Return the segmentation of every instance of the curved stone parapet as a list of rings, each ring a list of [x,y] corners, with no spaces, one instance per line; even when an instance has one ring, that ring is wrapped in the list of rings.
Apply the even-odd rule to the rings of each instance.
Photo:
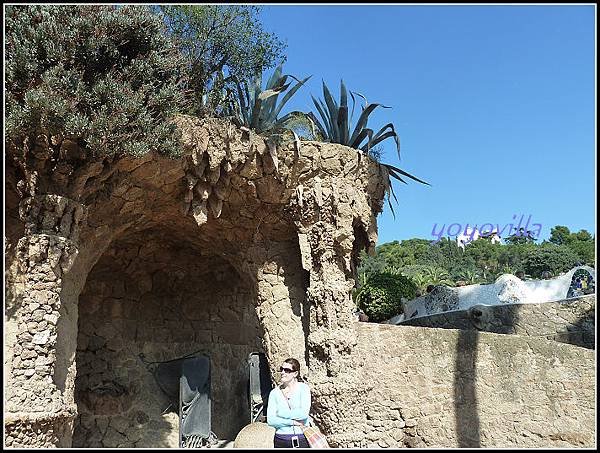
[[[591,349],[595,349],[595,294],[561,301],[532,304],[517,303],[501,305],[473,305],[469,309],[435,314],[406,320],[400,325],[450,329],[473,330],[504,334],[514,334],[524,336],[544,337],[550,340],[571,344]]]
[[[482,284],[459,287],[451,287],[437,286],[432,292],[405,303],[403,313],[389,320],[388,323],[395,324],[401,323],[410,319],[434,315],[447,312],[467,310],[475,305],[533,304],[558,301],[573,297],[577,297],[584,294],[584,288],[574,288],[574,277],[579,273],[583,272],[589,274],[592,285],[596,278],[595,270],[588,266],[578,266],[566,273],[555,278],[543,280],[522,280],[511,274],[506,274],[499,276],[493,284]]]

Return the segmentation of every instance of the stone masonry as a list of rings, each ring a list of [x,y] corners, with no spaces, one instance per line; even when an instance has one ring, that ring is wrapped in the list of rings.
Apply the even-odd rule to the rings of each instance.
[[[6,147],[5,206],[5,443],[6,447],[177,447],[177,417],[146,367],[151,362],[169,360],[199,351],[211,357],[213,429],[219,437],[232,439],[247,422],[245,360],[250,352],[265,352],[273,375],[280,362],[289,356],[299,359],[312,390],[312,415],[334,446],[594,446],[594,351],[538,338],[419,327],[379,325],[353,322],[351,293],[360,251],[374,249],[377,237],[377,218],[389,180],[386,168],[348,147],[315,142],[295,142],[291,136],[276,144],[223,120],[204,120],[183,116],[175,118],[185,153],[179,160],[151,154],[141,157],[97,156],[67,138],[40,135],[35,142]]]
[[[452,311],[407,320],[402,322],[402,326],[417,326],[467,330],[477,330],[489,332],[540,337],[593,349],[595,348],[595,294],[557,302],[520,304],[494,305],[490,306],[476,305],[467,310]]]
[[[466,448],[472,447],[529,448],[594,448],[596,435],[595,378],[595,351],[586,348],[550,341],[544,338],[450,329],[384,325],[359,323],[359,356],[364,363],[363,378],[368,394],[361,404],[362,418],[355,428],[363,433],[360,439],[347,443],[346,446],[379,447]]]
[[[215,377],[224,376],[229,366],[234,368],[235,382],[215,384],[214,426],[224,436],[233,436],[245,421],[239,389],[246,383],[241,361],[251,351],[265,351],[273,369],[288,356],[300,358],[312,387],[317,416],[325,422],[327,409],[333,400],[352,408],[352,395],[360,385],[359,378],[335,387],[336,376],[352,364],[348,360],[356,345],[350,292],[359,252],[374,247],[376,240],[376,214],[380,212],[388,178],[386,169],[355,150],[337,145],[289,140],[277,145],[224,121],[177,117],[186,156],[176,160],[150,154],[140,158],[109,156],[100,159],[68,139],[40,135],[36,142],[7,150],[6,190],[7,232],[5,249],[7,293],[5,356],[6,395],[5,424],[6,446],[146,446],[147,431],[160,431],[161,439],[153,439],[154,445],[173,446],[173,421],[159,421],[162,399],[135,357],[140,352],[153,361],[201,350],[211,353]],[[350,409],[345,416],[350,421],[354,418]]]

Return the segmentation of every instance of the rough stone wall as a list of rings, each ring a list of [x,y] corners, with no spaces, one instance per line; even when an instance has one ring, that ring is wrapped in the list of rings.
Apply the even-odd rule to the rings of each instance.
[[[589,295],[563,301],[538,304],[517,304],[488,306],[476,305],[467,310],[449,312],[411,319],[402,322],[401,326],[415,326],[470,330],[476,329],[482,331],[507,334],[541,337],[560,342],[572,344],[592,349],[595,349],[595,295]]]
[[[360,409],[363,418],[357,426],[363,433],[363,438],[353,446],[378,447],[424,447],[428,448],[483,447],[589,447],[595,447],[595,351],[540,338],[469,331],[357,323],[359,338],[357,360],[364,360],[363,373],[364,384],[369,393]]]
[[[177,407],[172,407],[165,415],[169,402],[138,355],[143,354],[145,361],[166,361],[196,352],[209,355],[211,363],[212,430],[221,438],[232,438],[250,418],[245,399],[247,379],[246,359],[251,352],[262,350],[262,338],[247,281],[242,280],[234,269],[218,257],[203,257],[191,255],[179,246],[150,234],[117,242],[99,261],[90,274],[79,303],[79,336],[78,340],[76,394],[80,416],[76,422],[73,447],[178,447],[178,426]]]
[[[312,388],[314,417],[334,446],[592,446],[594,439],[594,351],[538,338],[452,330],[353,323],[351,292],[359,252],[376,244],[376,221],[388,180],[387,170],[354,150],[336,145],[288,140],[276,146],[227,122],[180,117],[178,121],[186,156],[173,160],[150,154],[140,158],[109,156],[101,159],[71,140],[40,135],[37,141],[7,148],[7,221],[5,250],[7,293],[5,356],[5,429],[7,446],[70,446],[76,420],[76,444],[95,446],[174,446],[175,418],[158,414],[165,409],[152,380],[142,369],[137,352],[144,352],[148,360],[164,360],[204,347],[215,356],[214,407],[224,419],[223,437],[241,415],[239,406],[223,407],[226,384],[234,386],[237,399],[240,380],[227,381],[219,372],[237,364],[260,345],[266,353],[273,372],[283,358],[294,356],[304,362],[306,376]],[[236,274],[236,285],[219,284],[221,273]],[[172,325],[179,311],[187,315],[192,325]],[[213,294],[221,295],[222,304],[213,304]],[[248,330],[233,328],[247,322]]]
[[[35,445],[71,445],[71,424],[76,416],[75,379],[78,372],[77,351],[79,298],[93,268],[115,241],[133,238],[150,229],[187,246],[191,254],[220,257],[248,281],[248,291],[263,335],[262,342],[274,371],[283,357],[294,356],[304,360],[313,388],[317,415],[325,425],[335,423],[337,415],[328,419],[327,410],[339,400],[351,403],[353,390],[360,387],[360,377],[343,388],[335,385],[337,375],[349,365],[357,337],[351,327],[353,272],[359,251],[376,245],[376,215],[381,209],[387,178],[387,170],[356,151],[342,146],[311,142],[298,145],[292,139],[275,146],[224,121],[177,118],[186,155],[173,161],[153,154],[138,158],[112,156],[97,157],[71,140],[41,134],[36,141],[7,147],[8,226],[6,230],[7,332],[5,373],[7,383],[5,432],[26,433],[19,438],[8,437],[7,446],[20,447],[36,437]],[[116,310],[119,304],[109,300],[105,302]],[[352,421],[352,410],[342,415]],[[126,325],[127,318],[114,325]]]

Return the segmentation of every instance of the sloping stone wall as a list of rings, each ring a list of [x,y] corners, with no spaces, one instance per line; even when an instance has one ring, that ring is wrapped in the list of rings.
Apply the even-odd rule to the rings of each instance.
[[[595,351],[539,338],[459,330],[357,323],[359,342],[357,360],[364,361],[363,373],[365,396],[357,400],[363,419],[357,426],[363,433],[363,438],[347,446],[452,448],[461,447],[525,447],[530,448],[595,447],[595,417]]]
[[[401,323],[402,326],[415,326],[470,330],[479,330],[489,332],[541,337],[560,342],[572,344],[592,349],[595,349],[595,295],[589,295],[557,302],[550,302],[538,304],[513,304],[488,306],[477,305],[465,310],[442,313],[407,320]]]

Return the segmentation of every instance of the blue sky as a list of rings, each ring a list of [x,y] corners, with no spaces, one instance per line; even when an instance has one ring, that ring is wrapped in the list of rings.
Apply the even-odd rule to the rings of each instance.
[[[290,110],[311,110],[310,94],[322,97],[322,78],[338,98],[341,77],[349,90],[361,92],[371,102],[379,102],[394,108],[377,110],[368,124],[374,129],[392,121],[401,139],[401,161],[397,158],[393,140],[386,140],[382,161],[391,163],[431,183],[430,187],[415,182],[394,185],[399,204],[394,204],[395,220],[387,204],[378,218],[380,243],[417,237],[430,238],[435,224],[439,233],[441,226],[492,223],[501,229],[523,217],[541,228],[540,239],[548,238],[553,225],[566,225],[572,230],[586,229],[595,235],[596,225],[595,10],[593,5],[567,6],[505,6],[305,5],[270,5],[262,8],[261,19],[265,28],[287,42],[285,72],[299,77],[314,76],[289,104]]]

